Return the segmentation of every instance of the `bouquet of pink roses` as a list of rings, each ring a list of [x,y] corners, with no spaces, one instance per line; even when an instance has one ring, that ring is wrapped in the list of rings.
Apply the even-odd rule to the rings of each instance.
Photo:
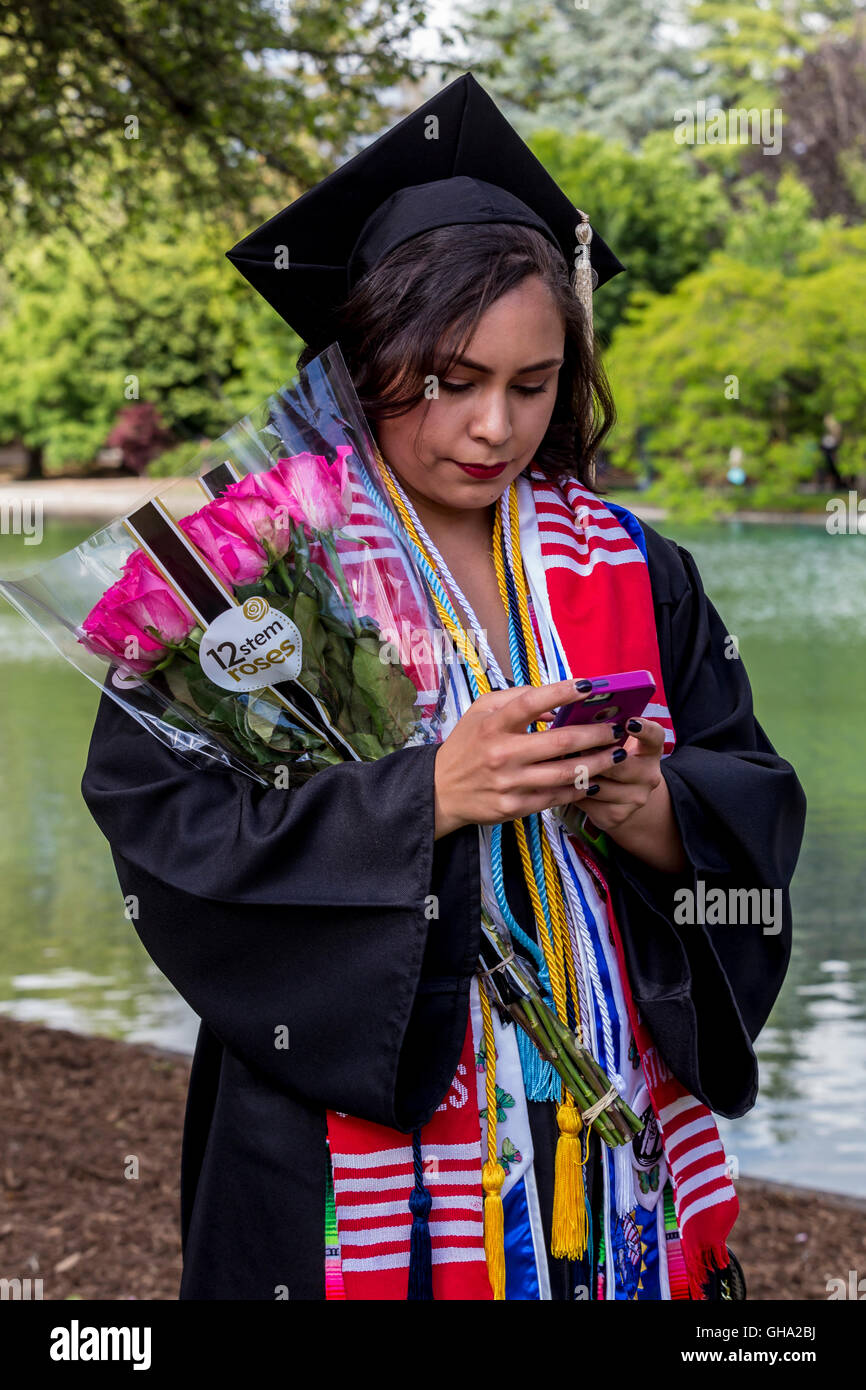
[[[153,732],[181,750],[217,756],[266,782],[275,767],[288,772],[289,785],[343,759],[375,759],[412,742],[437,740],[444,696],[436,620],[378,476],[374,447],[338,347],[333,346],[307,366],[295,388],[285,387],[198,456],[195,476],[171,481],[141,506],[25,580],[0,580],[0,591],[92,680],[91,657],[113,668],[104,689]],[[411,651],[394,660],[394,634],[408,623],[413,635]]]

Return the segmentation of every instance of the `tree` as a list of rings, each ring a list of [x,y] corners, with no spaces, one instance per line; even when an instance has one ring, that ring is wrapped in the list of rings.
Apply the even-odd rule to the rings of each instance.
[[[840,214],[847,222],[863,221],[866,204],[866,13],[855,16],[849,33],[831,32],[803,61],[799,68],[786,74],[779,88],[779,104],[785,114],[783,151],[779,160],[763,161],[772,167],[764,172],[771,177],[794,167],[801,181],[809,188],[822,215]]]
[[[611,463],[628,471],[636,469],[638,443],[643,440],[659,480],[656,495],[674,508],[716,510],[735,505],[725,481],[731,447],[743,450],[745,470],[759,505],[784,499],[815,467],[824,414],[833,413],[845,431],[838,465],[843,472],[860,474],[866,465],[866,333],[861,308],[866,292],[866,227],[844,228],[834,221],[818,228],[817,234],[790,264],[762,265],[735,257],[729,250],[715,252],[704,269],[684,279],[669,296],[643,294],[618,330],[608,362],[619,418],[610,442]]]
[[[673,112],[687,94],[693,56],[683,40],[680,0],[661,5],[655,0],[544,0],[540,8],[519,0],[505,0],[494,8],[483,0],[473,0],[457,15],[456,26],[477,70],[485,72],[490,92],[525,135],[546,127],[595,133],[635,149],[649,131],[672,126]]]
[[[683,276],[703,265],[710,250],[722,245],[731,210],[720,179],[714,171],[702,173],[690,149],[675,144],[670,136],[659,132],[646,138],[638,155],[595,134],[568,135],[554,129],[537,132],[529,141],[532,150],[576,205],[583,210],[627,268],[594,296],[594,320],[601,337],[606,340],[621,317],[631,296],[646,288],[667,294]]]
[[[152,404],[175,435],[187,439],[218,435],[293,373],[300,342],[225,260],[226,238],[219,226],[200,214],[190,214],[178,235],[175,225],[154,224],[148,235],[118,241],[109,277],[123,287],[118,295],[106,293],[104,270],[78,239],[66,232],[20,242],[8,256],[0,286],[0,438],[20,438],[37,459],[43,454],[48,469],[88,463],[105,441],[121,409],[138,400]]]
[[[88,175],[104,176],[124,201],[128,218],[137,212],[143,222],[154,217],[152,174],[161,170],[171,175],[170,198],[184,209],[242,207],[264,187],[295,195],[322,177],[351,142],[382,126],[381,91],[424,70],[424,63],[407,59],[404,49],[424,17],[423,0],[310,0],[291,8],[274,0],[102,0],[97,8],[86,0],[0,0],[0,206],[14,210],[32,231],[47,231],[72,220]]]
[[[759,109],[776,105],[777,86],[785,74],[796,71],[834,25],[847,25],[853,10],[863,9],[865,0],[756,0],[690,0],[690,22],[702,43],[698,54],[708,66],[708,82],[712,82],[712,94],[728,105]]]

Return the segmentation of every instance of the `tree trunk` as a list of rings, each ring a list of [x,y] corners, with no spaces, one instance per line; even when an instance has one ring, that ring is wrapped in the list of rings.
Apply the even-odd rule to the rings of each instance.
[[[27,446],[27,467],[25,472],[23,478],[27,480],[44,477],[43,464],[43,445]]]

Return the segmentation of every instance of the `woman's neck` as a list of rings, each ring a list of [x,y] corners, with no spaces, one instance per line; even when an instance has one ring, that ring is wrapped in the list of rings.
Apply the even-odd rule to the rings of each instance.
[[[403,487],[410,499],[427,533],[442,552],[460,550],[478,549],[484,552],[491,550],[495,517],[495,503],[483,508],[461,509],[444,508],[411,490],[404,483]]]

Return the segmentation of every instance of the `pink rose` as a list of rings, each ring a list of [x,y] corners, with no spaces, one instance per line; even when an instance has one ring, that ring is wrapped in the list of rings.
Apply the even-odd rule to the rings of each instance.
[[[182,643],[196,624],[196,619],[167,583],[145,552],[136,549],[125,563],[120,579],[108,589],[81,625],[79,640],[93,652],[122,661],[137,673],[145,673],[166,655],[168,643]],[[125,656],[132,638],[137,645],[138,657]],[[148,627],[155,629],[158,637],[146,631]]]
[[[238,481],[227,486],[220,496],[220,503],[230,509],[237,521],[252,539],[266,543],[273,555],[278,558],[286,554],[291,547],[291,534],[288,522],[288,516],[281,512],[260,475],[249,474]]]
[[[263,576],[269,565],[267,554],[252,532],[232,507],[216,499],[195,513],[179,520],[178,524],[201,553],[209,567],[232,589],[256,581]]]
[[[348,471],[344,456],[352,451],[349,446],[338,446],[338,462],[331,466],[323,456],[304,453],[279,460],[276,466],[258,476],[278,506],[284,508],[295,521],[302,522],[312,530],[334,530],[345,524],[349,519],[351,508]]]

